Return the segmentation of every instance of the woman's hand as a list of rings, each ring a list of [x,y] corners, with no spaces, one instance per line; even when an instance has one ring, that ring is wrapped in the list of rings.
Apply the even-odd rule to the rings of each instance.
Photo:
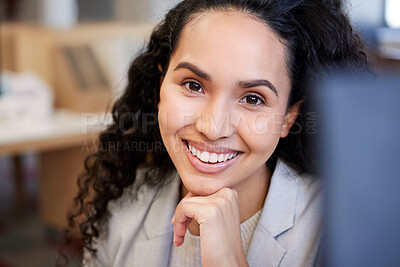
[[[184,237],[189,224],[194,219],[199,224],[201,248],[201,257],[203,266],[248,266],[242,245],[240,227],[238,195],[235,190],[227,188],[223,188],[213,194],[208,196],[194,196],[189,192],[181,201],[176,208],[174,217],[171,222],[174,224],[174,244],[178,246],[182,245],[184,241]]]

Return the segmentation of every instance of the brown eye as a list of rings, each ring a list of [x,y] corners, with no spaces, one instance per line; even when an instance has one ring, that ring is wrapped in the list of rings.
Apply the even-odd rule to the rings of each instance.
[[[257,105],[263,104],[266,102],[263,99],[256,95],[247,95],[249,96],[245,96],[241,101],[246,103],[250,105],[256,106]]]
[[[246,98],[246,102],[249,104],[255,105],[256,104],[257,104],[259,100],[258,97],[254,96],[247,96]]]
[[[183,83],[183,85],[189,90],[195,92],[202,92],[203,88],[202,90],[201,84],[200,86],[198,83],[190,81]]]

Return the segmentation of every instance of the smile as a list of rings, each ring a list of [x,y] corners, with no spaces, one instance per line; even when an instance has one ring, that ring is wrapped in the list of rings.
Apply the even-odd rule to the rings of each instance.
[[[201,151],[200,149],[196,149],[195,147],[188,144],[188,147],[193,156],[195,156],[203,162],[207,163],[226,162],[226,161],[231,159],[236,156],[239,152],[231,153],[213,153],[206,151]]]
[[[238,151],[234,151],[226,148],[205,146],[204,144],[193,143],[189,141],[183,140],[186,148],[185,153],[190,163],[196,170],[204,173],[213,174],[219,173],[225,170],[234,164],[242,153]]]

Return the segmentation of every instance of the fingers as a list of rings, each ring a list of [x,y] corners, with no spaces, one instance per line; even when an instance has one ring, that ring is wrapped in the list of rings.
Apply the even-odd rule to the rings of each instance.
[[[206,196],[196,196],[189,192],[180,202],[177,206],[171,222],[174,226],[174,233],[173,238],[175,246],[181,246],[184,242],[185,235],[191,221],[194,220],[198,223],[200,236],[201,255],[204,266],[220,266],[227,262],[226,255],[238,255],[237,259],[244,260],[233,266],[248,266],[246,260],[241,241],[240,225],[239,202],[237,191],[227,188],[222,188],[213,194]]]
[[[190,224],[191,220],[194,219],[198,220],[198,216],[194,213],[198,212],[199,208],[199,204],[197,203],[186,202],[182,203],[182,201],[178,206],[175,213],[173,220],[174,228],[174,236],[173,238],[175,247],[176,246],[180,246],[183,244],[185,235],[189,224]]]
[[[190,192],[183,198],[176,208],[175,213],[171,221],[174,226],[174,246],[180,246],[183,244],[185,235],[188,227],[192,219],[194,219],[200,224],[204,223],[208,219],[215,219],[215,217],[220,217],[225,211],[234,210],[238,210],[238,195],[236,191],[228,188],[223,188],[209,196],[195,196]]]

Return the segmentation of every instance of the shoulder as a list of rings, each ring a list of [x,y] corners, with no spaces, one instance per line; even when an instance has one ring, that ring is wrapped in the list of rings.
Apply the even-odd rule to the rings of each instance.
[[[318,207],[321,203],[322,199],[322,185],[320,179],[305,173],[299,174],[283,161],[282,160],[278,160],[276,167],[272,175],[269,189],[264,207],[269,213],[273,213],[282,220],[284,217],[279,215],[283,213],[289,217],[294,216],[294,219],[290,218],[290,221],[296,221],[303,212],[319,212]],[[277,222],[280,220],[274,220]]]
[[[274,179],[279,180],[274,182],[285,184],[292,195],[287,197],[293,204],[290,211],[291,227],[276,238],[285,249],[287,253],[282,262],[285,267],[295,263],[302,263],[302,266],[313,266],[316,257],[318,252],[322,229],[322,203],[323,197],[322,184],[320,179],[306,174],[299,174],[283,162],[281,160],[276,167],[276,173]],[[285,194],[285,190],[282,188],[281,194]]]
[[[290,188],[292,189],[291,194],[294,201],[294,211],[295,221],[299,219],[303,213],[314,213],[318,218],[321,214],[322,194],[322,183],[319,178],[305,173],[299,174],[283,161],[279,160],[270,182],[275,184],[274,189],[279,190],[281,194],[287,194]]]
[[[292,168],[282,160],[278,160],[277,163],[276,168],[273,174],[274,176],[278,176],[297,184],[301,189],[308,191],[313,191],[321,189],[322,183],[321,185],[321,181],[318,177],[305,173],[299,173]]]
[[[303,226],[316,235],[316,231],[320,228],[322,216],[323,192],[323,187],[321,178],[304,173],[302,174],[296,174],[294,179],[298,185],[298,191],[296,203],[295,218],[294,216],[295,223]],[[291,171],[295,173],[292,169]],[[303,222],[302,224],[299,222]]]
[[[142,183],[145,169],[137,171],[137,181],[131,186],[125,189],[123,195],[118,199],[109,203],[108,207],[109,217],[100,234],[99,238],[95,240],[95,247],[97,251],[95,260],[85,256],[85,261],[91,261],[103,263],[96,265],[115,266],[120,266],[124,265],[123,261],[129,258],[132,251],[132,246],[136,243],[147,239],[156,230],[161,232],[168,231],[169,224],[166,224],[164,221],[170,220],[171,209],[176,206],[176,202],[179,195],[179,178],[176,172],[167,177],[165,185],[151,186]]]

